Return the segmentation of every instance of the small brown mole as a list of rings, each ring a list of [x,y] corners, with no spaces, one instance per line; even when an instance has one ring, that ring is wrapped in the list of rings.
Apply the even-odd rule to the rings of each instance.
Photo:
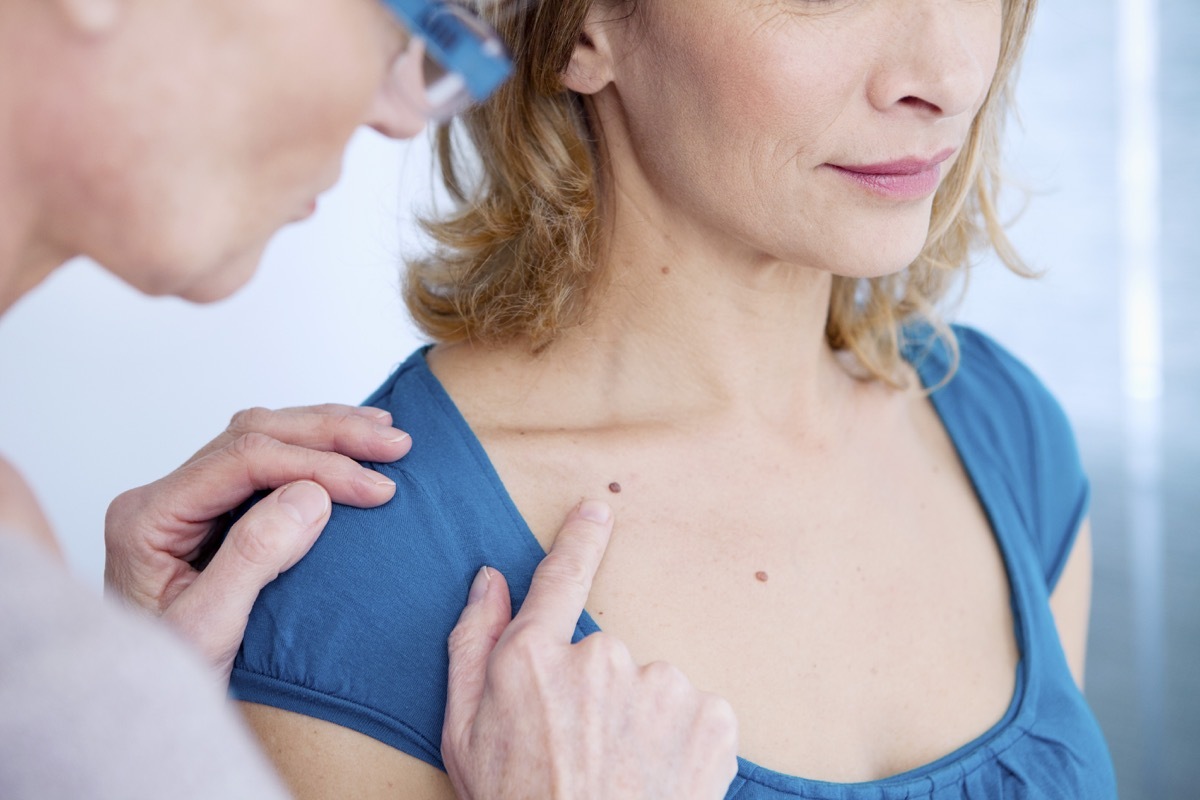
[[[666,275],[670,274],[670,268],[664,265],[661,269],[661,274]]]
[[[621,485],[616,481],[609,483],[608,488],[611,493],[621,493],[622,489]]]
[[[769,579],[768,573],[760,570],[755,573],[755,578],[760,582],[767,582]]]

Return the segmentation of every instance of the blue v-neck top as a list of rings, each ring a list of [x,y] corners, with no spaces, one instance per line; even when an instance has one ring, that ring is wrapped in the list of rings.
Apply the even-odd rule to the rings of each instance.
[[[397,425],[413,435],[412,451],[397,463],[369,465],[397,481],[396,497],[383,507],[366,510],[339,506],[308,556],[264,590],[255,606],[230,682],[237,699],[283,708],[351,728],[443,769],[439,748],[447,682],[447,638],[459,616],[474,575],[483,564],[499,569],[509,582],[514,608],[519,608],[543,550],[516,509],[478,440],[427,365],[422,349],[413,354],[367,402],[391,412]],[[1047,601],[1087,512],[1088,487],[1069,425],[1058,404],[1029,370],[990,339],[971,329],[958,327],[960,363],[952,379],[932,394],[932,401],[988,516],[1007,568],[1019,658],[1013,699],[1004,717],[982,736],[928,765],[884,780],[840,785],[783,774],[742,759],[727,799],[811,798],[815,800],[979,800],[1001,798],[1108,800],[1117,796],[1110,757],[1097,724],[1068,669]],[[928,387],[941,384],[952,358],[944,343],[912,328],[906,353]],[[576,641],[599,628],[585,611],[575,630]]]

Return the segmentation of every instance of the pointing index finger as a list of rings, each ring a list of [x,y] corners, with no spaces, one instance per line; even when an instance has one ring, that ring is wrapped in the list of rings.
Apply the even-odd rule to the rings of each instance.
[[[529,592],[514,622],[513,628],[536,626],[560,641],[569,642],[588,598],[594,576],[600,565],[609,542],[613,524],[611,508],[602,501],[588,500],[581,503],[569,514],[550,551],[535,571]]]

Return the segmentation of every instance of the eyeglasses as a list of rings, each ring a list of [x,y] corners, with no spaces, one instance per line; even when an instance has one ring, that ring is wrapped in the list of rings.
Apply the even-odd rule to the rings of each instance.
[[[383,0],[384,4],[395,13],[413,37],[403,58],[422,58],[420,96],[416,99],[427,118],[434,121],[445,121],[471,104],[486,100],[512,73],[512,62],[498,36],[479,16],[452,0]]]

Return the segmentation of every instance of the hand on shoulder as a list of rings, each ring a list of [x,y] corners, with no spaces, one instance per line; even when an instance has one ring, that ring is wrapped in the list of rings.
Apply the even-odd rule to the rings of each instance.
[[[356,462],[390,462],[403,456],[411,445],[407,435],[391,427],[391,415],[379,409],[329,405],[277,410],[253,409],[236,414],[227,429],[174,472],[155,482],[124,493],[111,503],[105,520],[106,563],[106,587],[131,604],[163,618],[187,638],[220,675],[227,678],[258,592],[307,553],[329,518],[331,501],[368,508],[389,501],[396,488],[390,480]],[[227,515],[259,490],[271,492],[224,532]]]

